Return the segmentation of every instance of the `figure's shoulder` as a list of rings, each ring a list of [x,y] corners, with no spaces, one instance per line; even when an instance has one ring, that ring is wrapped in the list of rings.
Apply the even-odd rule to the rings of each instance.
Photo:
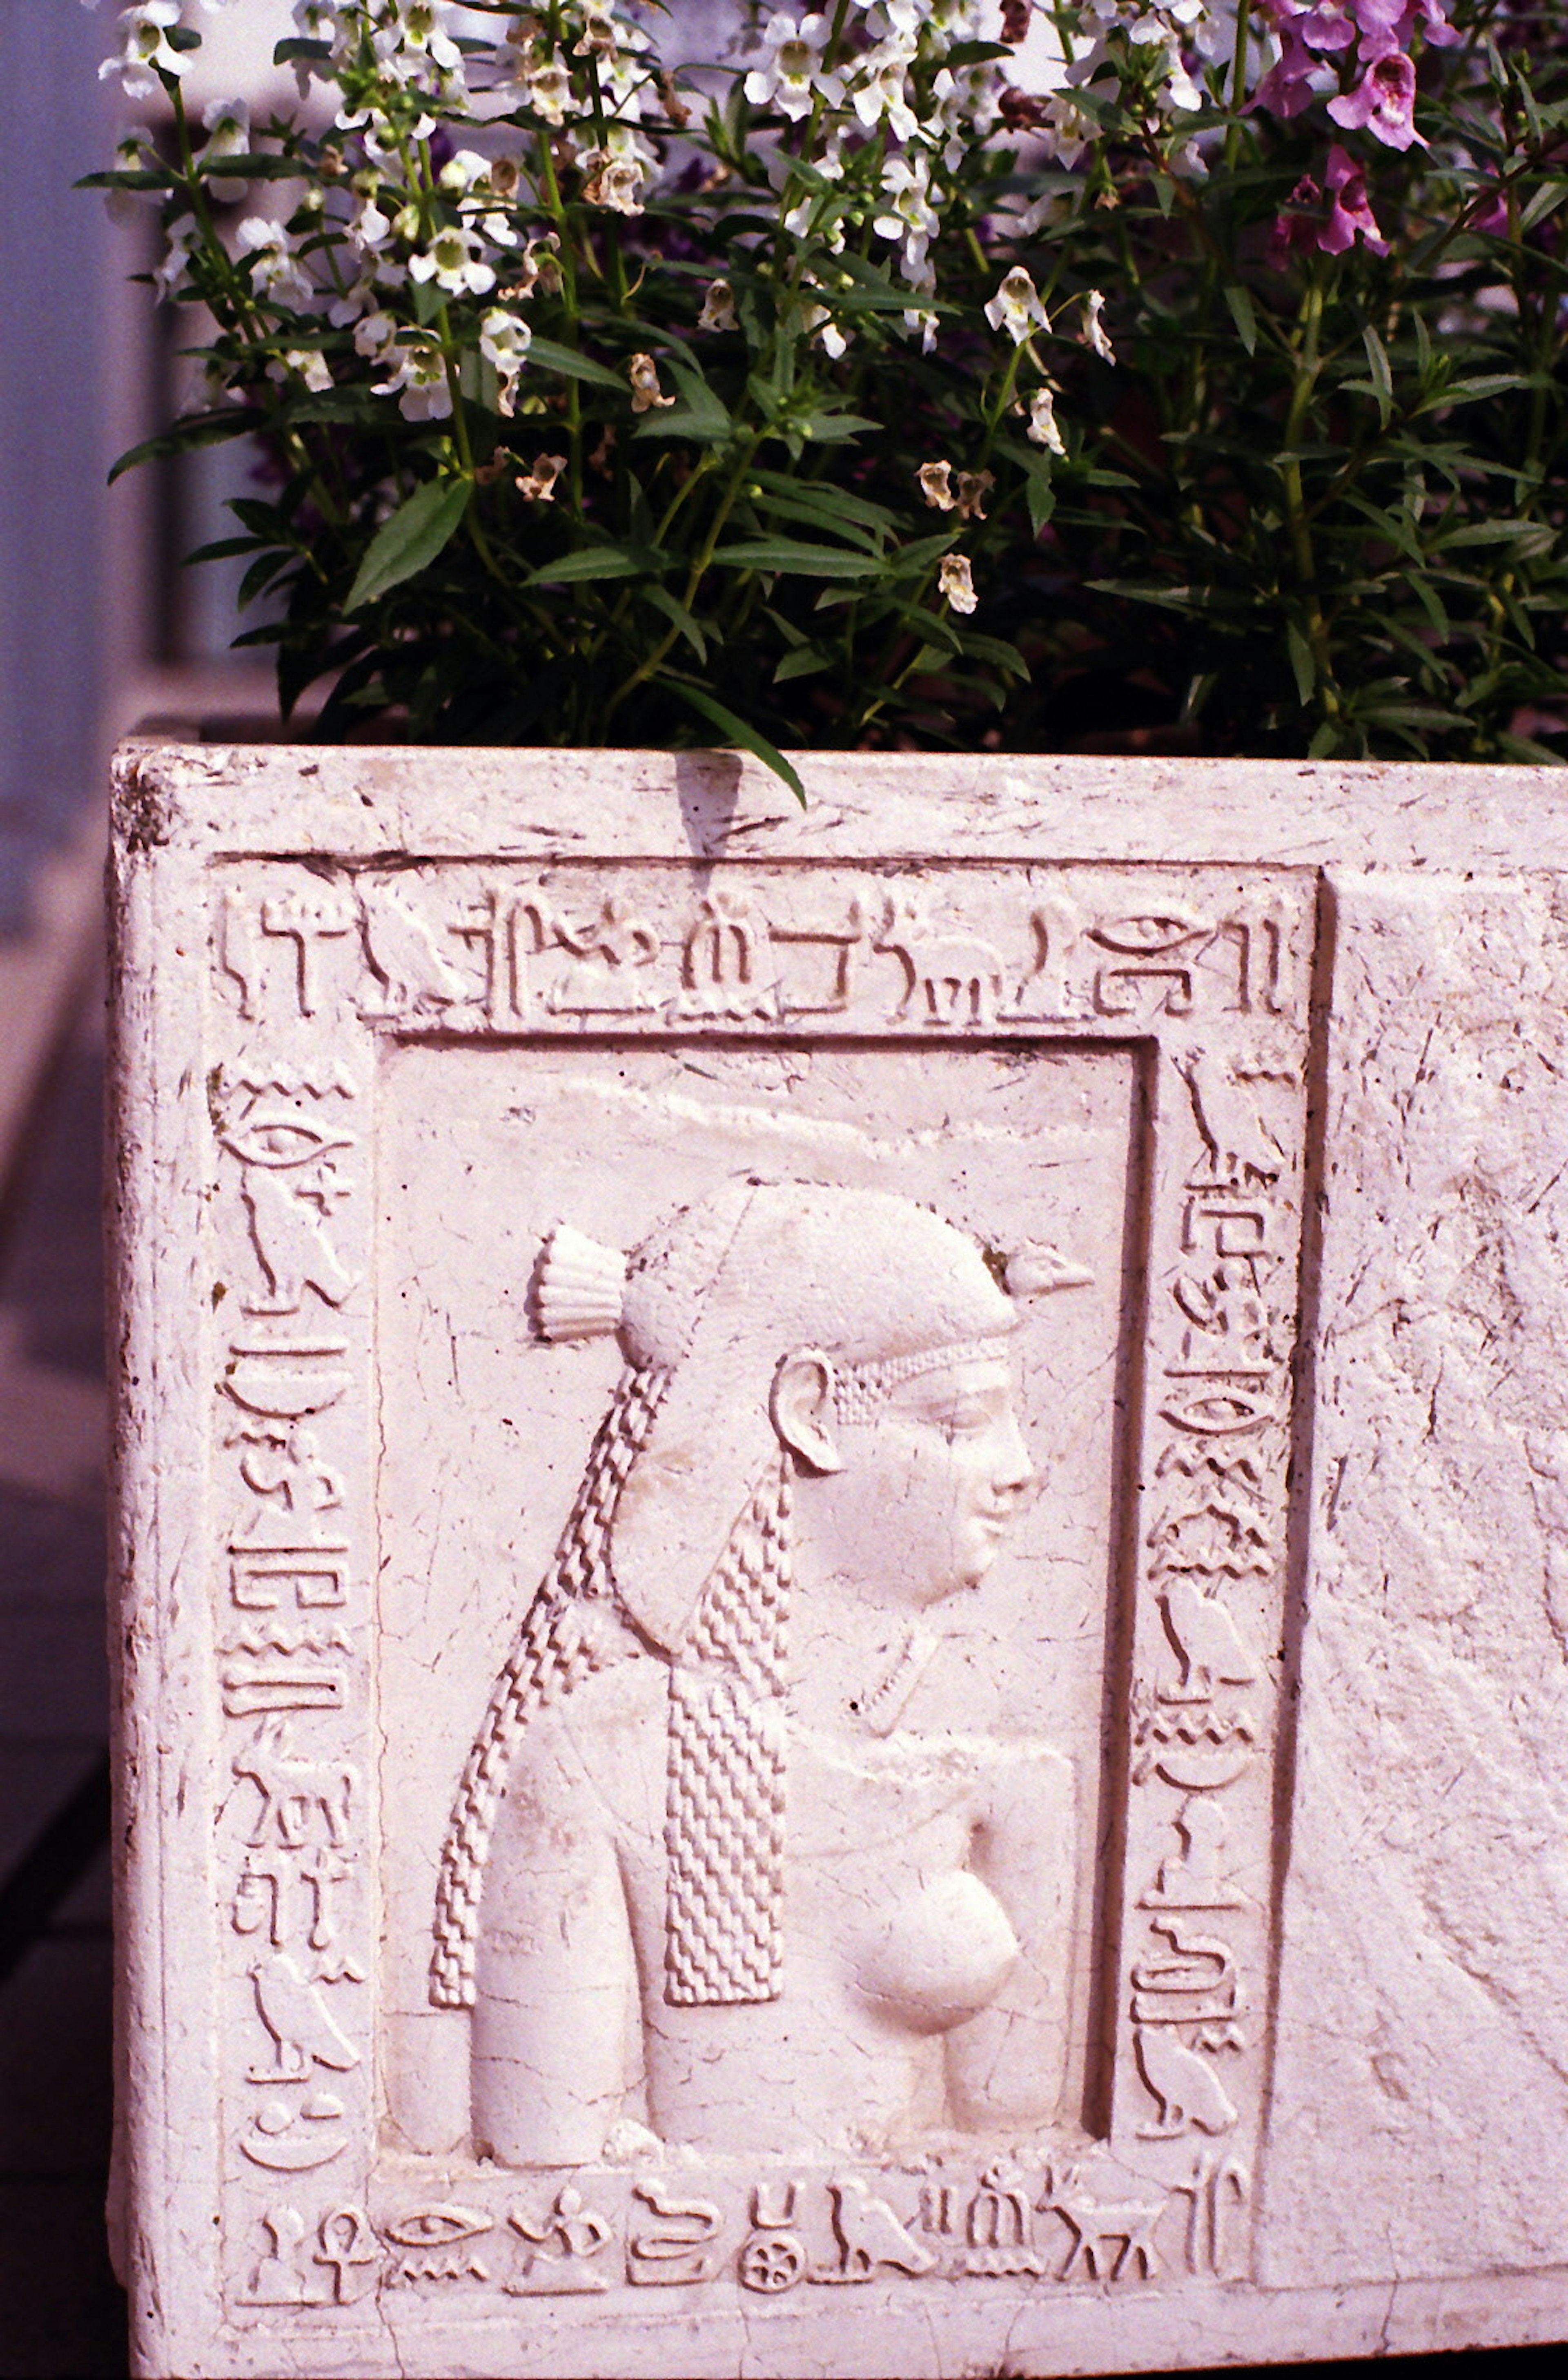
[[[662,1795],[668,1667],[605,1609],[599,1610],[582,1633],[581,1650],[558,1666],[541,1663],[538,1675],[521,1676],[506,1760],[506,1794],[515,1820],[530,1811],[547,1827],[566,1800],[579,1807],[596,1804],[609,1819],[639,1815],[652,1784]]]
[[[983,1737],[973,1739],[977,1779],[997,1816],[1014,1815],[1034,1819],[1071,1814],[1076,1797],[1073,1762],[1055,1747],[1038,1738]]]

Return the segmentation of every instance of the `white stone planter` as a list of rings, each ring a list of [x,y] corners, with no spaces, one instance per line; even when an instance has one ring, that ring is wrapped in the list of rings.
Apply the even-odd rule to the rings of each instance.
[[[1562,1745],[1568,1711],[1568,784],[1553,773],[1121,761],[827,758],[808,767],[808,811],[734,756],[130,747],[119,769],[115,873],[122,2133],[117,2197],[141,2374],[1079,2373],[1555,2338],[1567,2324],[1568,2028]]]

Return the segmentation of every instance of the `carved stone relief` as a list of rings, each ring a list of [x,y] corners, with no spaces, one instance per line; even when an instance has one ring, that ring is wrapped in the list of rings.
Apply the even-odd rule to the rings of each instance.
[[[227,864],[214,881],[212,1012],[214,1704],[224,1726],[228,2302],[301,2315],[366,2304],[580,2305],[655,2289],[797,2303],[834,2288],[1128,2289],[1246,2271],[1267,2042],[1269,1847],[1296,1301],[1310,905],[1295,880],[1138,869],[829,871],[452,863],[323,877],[280,861]]]

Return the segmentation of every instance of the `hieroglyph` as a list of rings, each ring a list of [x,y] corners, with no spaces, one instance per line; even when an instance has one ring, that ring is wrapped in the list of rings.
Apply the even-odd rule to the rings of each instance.
[[[765,2298],[874,2280],[914,2295],[966,2279],[1136,2289],[1167,2273],[1225,2278],[1247,2272],[1270,2029],[1270,1801],[1279,1730],[1313,916],[1309,877],[1209,868],[787,867],[433,862],[382,870],[249,859],[211,868],[210,1103],[212,1411],[210,1527],[223,1931],[224,2240],[230,2319],[304,2320],[386,2295],[512,2323],[517,2301],[672,2289]],[[716,1037],[727,1047],[1116,1050],[1134,1071],[1115,1491],[1098,1524],[1105,1553],[1112,1743],[1098,1793],[1104,1874],[1075,1879],[1076,1907],[1098,1912],[1089,1965],[1111,2057],[1088,2072],[1081,2104],[1043,2122],[935,2110],[927,2134],[756,2148],[751,2132],[695,2131],[672,2166],[655,2123],[565,2131],[577,2146],[529,2159],[528,2121],[420,2162],[377,2105],[381,1836],[376,1409],[397,1387],[378,1374],[374,1308],[378,1068],[395,1048],[487,1049],[525,1080],[531,1051],[577,1041],[586,1058],[648,1039],[697,1053]],[[666,1917],[664,2001],[735,2020],[790,1989],[790,1817],[781,1798],[773,1847],[739,1901],[751,1949],[703,1949],[713,1827],[671,1801],[669,1892],[696,1898]],[[675,1687],[669,1760],[772,1793],[760,1694],[788,1732],[788,1691],[755,1626],[703,1681]],[[439,2004],[469,2006],[477,1886],[501,1796],[474,1789],[484,1824],[427,1914]],[[762,1572],[795,1479],[820,1484],[807,1374],[781,1434],[784,1504],[750,1514]],[[1071,1245],[995,1251],[996,1305],[1069,1291],[1078,1270]],[[821,1379],[849,1431],[919,1367]],[[590,1331],[622,1327],[615,1267],[587,1243],[577,1289]],[[460,1839],[464,1759],[487,1760],[480,1712],[455,1714],[445,1764]],[[569,1231],[545,1288],[573,1295]],[[631,1462],[654,1417],[623,1415]],[[730,1729],[723,1758],[690,1743]],[[646,1232],[670,1224],[650,1186]]]

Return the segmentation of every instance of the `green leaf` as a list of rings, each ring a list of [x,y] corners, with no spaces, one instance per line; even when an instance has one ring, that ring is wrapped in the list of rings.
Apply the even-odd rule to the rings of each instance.
[[[346,615],[376,600],[428,566],[448,543],[465,515],[472,486],[467,479],[434,480],[422,485],[382,525],[365,553],[345,607]]]
[[[178,422],[169,431],[141,443],[118,457],[108,474],[110,485],[128,470],[148,461],[166,459],[246,433],[259,427],[262,418],[255,408],[230,407]]]
[[[943,62],[950,69],[1014,55],[1013,45],[976,39],[958,42],[947,51]]]
[[[961,625],[959,634],[962,650],[966,657],[988,662],[1006,674],[1027,679],[1030,674],[1028,665],[1015,646],[1007,640],[978,633]]]
[[[696,444],[721,444],[728,442],[735,432],[731,415],[695,366],[676,354],[666,357],[666,366],[681,393],[675,406],[650,410],[638,424],[635,435],[639,438],[677,436]]]
[[[131,169],[128,168],[96,172],[82,176],[72,182],[71,188],[80,190],[100,188],[144,191],[175,187],[176,177],[171,170]]]
[[[892,558],[901,579],[923,574],[951,550],[961,530],[955,526],[902,545]]]
[[[1315,690],[1317,673],[1315,660],[1308,642],[1294,621],[1286,624],[1287,646],[1300,701],[1304,708],[1310,703]]]
[[[301,37],[289,37],[279,41],[273,50],[273,61],[274,65],[289,64],[300,59],[328,60],[331,55],[331,44],[325,41]]]
[[[566,377],[614,389],[624,395],[629,393],[629,382],[625,374],[616,372],[575,349],[536,335],[530,343],[527,361],[529,366],[540,366]]]
[[[792,495],[769,488],[763,501],[753,500],[758,513],[783,520],[796,520],[834,535],[856,549],[873,554],[879,552],[878,541],[872,534],[849,518],[836,518],[825,506],[796,500]]]
[[[248,153],[210,158],[204,154],[195,162],[198,175],[213,178],[237,181],[261,179],[298,180],[303,173],[299,159],[269,152]]]
[[[1522,391],[1531,383],[1525,375],[1498,373],[1474,377],[1449,383],[1425,401],[1416,410],[1425,413],[1439,407],[1457,406]]]
[[[879,430],[882,425],[866,417],[822,408],[813,412],[800,419],[797,426],[804,437],[816,443],[847,443],[868,431]]]
[[[833,548],[775,539],[756,539],[719,547],[712,556],[713,563],[730,566],[827,577],[847,578],[877,576],[881,565],[874,558]]]
[[[805,789],[797,771],[767,738],[707,693],[679,678],[667,678],[662,683],[722,731],[731,742],[751,752],[782,779],[795,795],[803,809],[808,806]]]
[[[254,552],[265,540],[254,536],[225,538],[203,545],[184,556],[184,565],[188,566],[201,563],[234,558],[241,554]]]
[[[1249,357],[1256,353],[1258,336],[1257,319],[1251,298],[1246,287],[1239,284],[1227,284],[1223,294],[1244,347]]]
[[[243,610],[267,587],[294,563],[295,558],[289,552],[273,550],[259,557],[245,573],[236,595],[237,609]]]
[[[667,589],[656,583],[650,583],[642,589],[642,597],[674,625],[692,649],[701,665],[707,667],[707,644],[700,626],[689,611]]]
[[[574,584],[600,578],[650,576],[662,566],[666,558],[650,548],[628,548],[605,544],[583,548],[535,569],[524,582],[525,587]]]
[[[897,524],[897,516],[887,507],[865,499],[825,480],[805,480],[784,474],[757,468],[749,474],[752,481],[767,490],[787,496],[801,505],[812,504],[825,520],[834,523],[845,517],[871,529],[893,530]]]
[[[778,685],[818,673],[831,665],[832,656],[808,644],[804,644],[784,655],[774,671],[772,682]]]
[[[422,327],[428,328],[439,316],[445,302],[445,294],[437,281],[433,278],[427,281],[413,283],[410,293],[416,321]]]
[[[1381,422],[1386,427],[1393,409],[1393,382],[1390,359],[1381,337],[1371,324],[1364,326],[1362,336]]]

